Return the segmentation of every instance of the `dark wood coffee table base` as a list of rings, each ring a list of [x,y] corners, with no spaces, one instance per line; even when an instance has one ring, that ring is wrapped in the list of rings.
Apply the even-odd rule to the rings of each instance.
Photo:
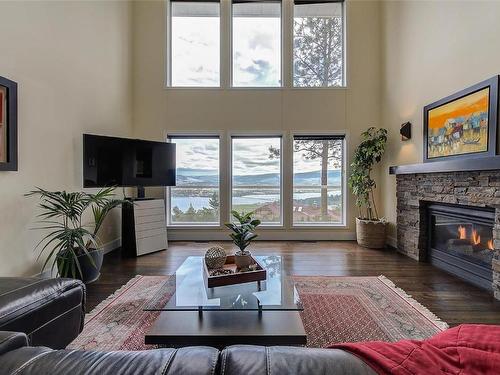
[[[262,345],[266,346],[281,345],[297,346],[306,344],[306,334],[299,313],[295,311],[264,311],[260,313],[256,311],[205,311],[201,314],[193,311],[163,311],[145,337],[145,344],[180,347],[185,346],[210,346],[220,348],[231,345],[239,344]]]

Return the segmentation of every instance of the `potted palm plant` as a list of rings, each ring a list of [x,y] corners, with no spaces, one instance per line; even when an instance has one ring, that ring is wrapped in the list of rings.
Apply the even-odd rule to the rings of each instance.
[[[238,268],[245,269],[249,267],[252,263],[252,259],[250,251],[246,250],[246,249],[250,244],[252,240],[259,236],[255,232],[256,227],[261,224],[260,220],[252,218],[254,212],[244,213],[245,212],[239,213],[233,210],[231,214],[237,221],[236,223],[230,222],[224,225],[232,231],[230,236],[235,244],[240,250],[235,253],[235,263]]]
[[[99,276],[103,258],[103,252],[98,233],[107,215],[111,210],[125,201],[114,198],[114,188],[105,188],[94,194],[79,192],[73,192],[59,191],[53,192],[38,188],[25,195],[30,196],[38,196],[40,200],[39,207],[43,210],[38,216],[40,225],[37,229],[50,231],[42,239],[36,247],[41,247],[38,258],[46,253],[46,258],[42,268],[42,273],[52,259],[52,272],[56,266],[60,277],[70,277],[79,279],[86,283],[94,282]],[[84,217],[87,211],[91,211],[93,222],[89,224],[83,224]]]
[[[370,127],[369,129],[361,134],[362,141],[358,146],[355,151],[348,183],[351,190],[356,199],[356,205],[358,208],[358,215],[356,219],[356,231],[357,241],[359,245],[370,248],[383,248],[386,244],[386,230],[387,224],[385,220],[379,217],[374,197],[374,191],[376,184],[371,175],[374,165],[380,161],[385,150],[387,139],[387,129]]]

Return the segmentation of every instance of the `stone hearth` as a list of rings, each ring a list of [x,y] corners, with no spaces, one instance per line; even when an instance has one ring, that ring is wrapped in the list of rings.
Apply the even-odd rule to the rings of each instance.
[[[427,173],[417,174],[397,174],[397,233],[398,251],[416,260],[425,261],[426,257],[428,235],[426,206],[430,202],[435,202],[484,207],[486,206],[495,208],[495,222],[493,231],[494,247],[494,254],[492,263],[493,283],[492,288],[496,298],[500,300],[500,170],[494,171],[460,172]]]

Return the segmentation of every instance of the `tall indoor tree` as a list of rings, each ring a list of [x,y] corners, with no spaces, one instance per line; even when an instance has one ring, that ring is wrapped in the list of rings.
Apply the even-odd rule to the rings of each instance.
[[[358,216],[356,220],[357,235],[358,243],[363,246],[377,248],[385,246],[385,239],[386,223],[379,217],[374,194],[374,190],[376,187],[376,182],[372,176],[372,172],[375,165],[380,162],[385,151],[387,140],[387,130],[383,128],[379,129],[371,127],[361,134],[361,142],[355,150],[348,182],[350,188],[353,194],[356,198],[356,205],[358,208]]]

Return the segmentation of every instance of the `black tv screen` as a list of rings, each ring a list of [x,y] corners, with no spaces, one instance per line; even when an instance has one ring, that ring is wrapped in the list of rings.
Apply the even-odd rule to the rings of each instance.
[[[122,186],[126,187],[133,186],[175,186],[176,175],[175,162],[175,144],[169,143],[139,140],[95,135],[83,134],[83,184],[85,188],[113,186]]]

